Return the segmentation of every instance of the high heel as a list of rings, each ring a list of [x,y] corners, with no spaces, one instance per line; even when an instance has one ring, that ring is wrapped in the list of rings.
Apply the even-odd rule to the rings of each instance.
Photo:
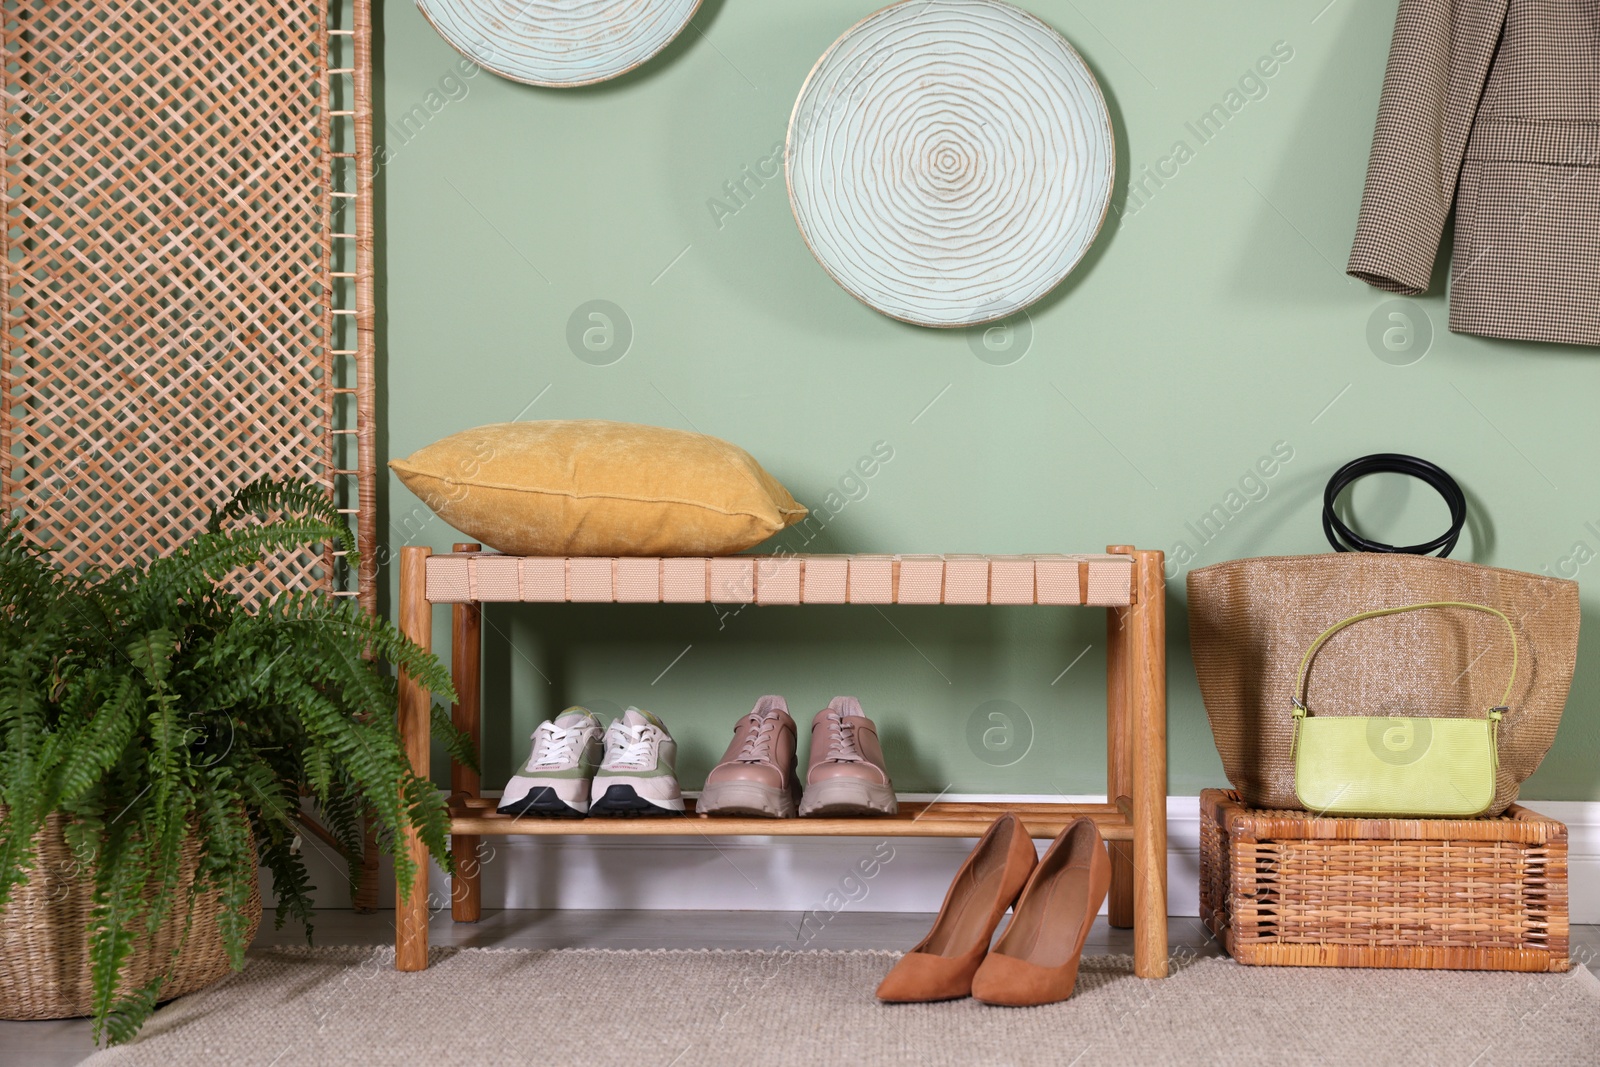
[[[1012,920],[971,981],[972,995],[986,1004],[1010,1006],[1034,1006],[1065,1000],[1073,992],[1084,942],[1109,889],[1111,865],[1105,844],[1093,819],[1079,818],[1063,830],[1039,861],[1015,905]]]
[[[876,990],[878,999],[890,1002],[925,1002],[969,996],[974,974],[980,967],[999,921],[1021,891],[1037,861],[1037,853],[1022,822],[1012,813],[999,816],[985,833],[954,878],[930,933],[895,965]]]

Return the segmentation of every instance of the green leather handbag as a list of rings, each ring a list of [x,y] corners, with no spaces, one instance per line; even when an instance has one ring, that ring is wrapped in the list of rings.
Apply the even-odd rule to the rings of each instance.
[[[1293,699],[1295,791],[1303,807],[1316,813],[1402,817],[1474,817],[1487,811],[1494,799],[1498,766],[1498,728],[1515,681],[1518,653],[1516,633],[1505,614],[1483,604],[1437,601],[1359,613],[1321,632],[1302,657]],[[1318,649],[1338,631],[1363,620],[1430,608],[1461,608],[1491,613],[1504,621],[1511,636],[1511,675],[1499,705],[1489,708],[1483,718],[1377,716],[1314,716],[1306,706],[1310,664]]]

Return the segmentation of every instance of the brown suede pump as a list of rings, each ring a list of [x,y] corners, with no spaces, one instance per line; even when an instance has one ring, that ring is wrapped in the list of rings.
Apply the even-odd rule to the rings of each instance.
[[[1025,828],[1015,814],[1007,813],[994,821],[964,863],[952,883],[930,933],[895,965],[877,988],[876,996],[886,1002],[927,1002],[969,996],[973,975],[980,967],[1000,919],[1015,900],[1037,863],[1037,854]]]
[[[1039,861],[1016,903],[1012,920],[971,981],[972,995],[986,1004],[1010,1006],[1034,1006],[1065,1000],[1073,992],[1084,942],[1109,889],[1111,865],[1105,844],[1092,818],[1079,818],[1064,829]]]

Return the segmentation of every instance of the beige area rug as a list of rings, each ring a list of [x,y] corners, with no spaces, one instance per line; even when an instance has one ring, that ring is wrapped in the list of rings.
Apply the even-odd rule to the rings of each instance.
[[[276,949],[253,954],[244,973],[159,1011],[134,1043],[92,1056],[91,1067],[374,1064],[439,1065],[757,1065],[877,1064],[1282,1065],[1592,1065],[1600,1061],[1600,981],[1583,968],[1561,975],[1243,967],[1221,958],[1184,961],[1166,981],[1137,980],[1127,958],[1086,958],[1075,995],[1063,1004],[1031,1009],[990,1008],[970,1000],[931,1005],[881,1006],[871,991],[898,956],[883,952],[819,952],[438,949],[426,973],[396,974],[392,950],[364,948]]]

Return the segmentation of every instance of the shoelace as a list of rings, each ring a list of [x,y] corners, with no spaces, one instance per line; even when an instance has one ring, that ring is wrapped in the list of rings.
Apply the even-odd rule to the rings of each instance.
[[[847,718],[836,716],[830,716],[827,721],[828,731],[828,760],[835,762],[864,762],[864,757],[857,746],[854,723]]]
[[[747,717],[753,724],[755,728],[746,738],[736,759],[738,762],[773,763],[772,749],[773,741],[778,725],[777,717],[761,717],[752,715]]]
[[[611,768],[645,769],[652,761],[656,730],[648,725],[629,726],[619,725],[614,727],[607,739],[608,750],[606,756],[606,765]]]
[[[533,735],[534,747],[528,766],[529,770],[562,768],[576,762],[578,750],[586,732],[583,728],[565,729],[546,722],[540,724]]]

